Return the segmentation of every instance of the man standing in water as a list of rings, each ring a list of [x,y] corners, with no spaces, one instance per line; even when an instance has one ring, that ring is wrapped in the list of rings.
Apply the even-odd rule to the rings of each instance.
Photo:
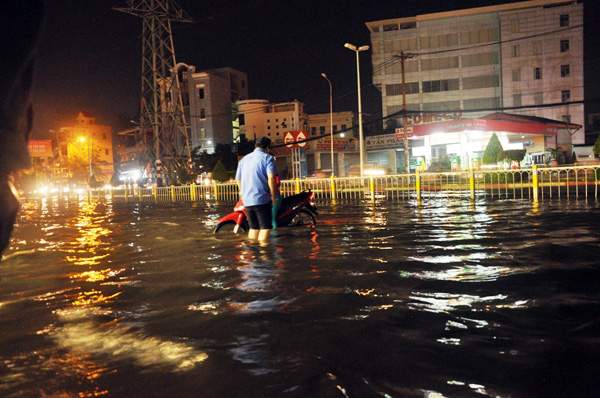
[[[248,238],[255,241],[264,242],[268,240],[272,226],[272,203],[274,203],[278,195],[275,179],[277,172],[274,157],[268,153],[272,141],[266,137],[262,137],[256,141],[256,147],[254,151],[246,156],[239,162],[236,174],[236,178],[240,187],[240,195],[245,207],[250,228]]]

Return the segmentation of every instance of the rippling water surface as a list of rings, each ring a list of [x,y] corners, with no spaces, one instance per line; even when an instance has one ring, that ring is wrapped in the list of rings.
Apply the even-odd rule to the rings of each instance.
[[[321,207],[318,229],[281,229],[268,247],[249,245],[240,237],[214,237],[211,232],[217,217],[229,211],[230,205],[200,204],[194,208],[79,202],[29,202],[24,205],[11,248],[0,265],[0,397],[192,397],[600,397],[600,207],[593,203],[567,202],[542,205],[537,209],[527,202],[478,202],[430,201],[419,208],[403,203],[348,204]]]

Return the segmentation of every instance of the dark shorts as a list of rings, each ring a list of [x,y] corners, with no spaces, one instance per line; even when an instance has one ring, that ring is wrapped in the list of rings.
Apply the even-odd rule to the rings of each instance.
[[[252,206],[248,206],[244,209],[246,209],[247,216],[250,229],[272,229],[272,205],[270,201],[269,203],[260,205]]]

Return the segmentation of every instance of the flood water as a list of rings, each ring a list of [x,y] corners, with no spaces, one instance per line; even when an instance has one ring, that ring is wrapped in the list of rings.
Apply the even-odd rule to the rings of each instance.
[[[212,236],[215,219],[232,206],[200,203],[195,207],[49,201],[25,203],[11,246],[0,266],[0,397],[587,397],[600,397],[600,205],[578,201],[543,204],[537,210],[527,201],[468,202],[462,199],[425,202],[419,209],[412,204],[387,202],[321,205],[317,229],[281,229],[268,247],[250,245],[240,236]]]

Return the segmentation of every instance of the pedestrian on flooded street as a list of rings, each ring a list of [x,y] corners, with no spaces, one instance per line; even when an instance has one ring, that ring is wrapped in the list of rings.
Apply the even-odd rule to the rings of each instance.
[[[240,187],[240,195],[245,207],[248,216],[249,228],[248,238],[253,241],[265,242],[269,239],[271,228],[272,230],[272,205],[277,202],[278,192],[275,181],[277,171],[274,157],[268,153],[271,145],[271,140],[266,137],[262,137],[256,141],[256,147],[253,152],[247,155],[239,162],[236,174],[236,178]]]

